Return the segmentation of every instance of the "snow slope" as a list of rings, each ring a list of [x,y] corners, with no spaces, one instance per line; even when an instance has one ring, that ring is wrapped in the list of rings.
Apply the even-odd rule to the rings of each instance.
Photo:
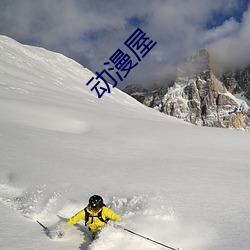
[[[141,249],[146,250],[163,249],[157,245],[109,225],[102,232],[99,239],[91,244],[84,234],[85,229],[83,223],[69,229],[63,239],[51,239],[45,235],[41,227],[36,223],[36,219],[53,228],[59,220],[58,215],[68,218],[84,207],[87,203],[89,196],[96,193],[102,195],[107,205],[113,209],[123,217],[123,226],[138,233],[173,247],[180,247],[186,250],[209,250],[216,249],[225,250],[250,250],[250,200],[250,182],[249,149],[250,136],[248,132],[197,127],[167,116],[144,106],[117,89],[111,89],[111,94],[106,94],[99,100],[86,84],[93,75],[89,70],[62,55],[39,48],[22,45],[7,37],[0,36],[0,199],[1,224],[0,249],[81,249],[100,250],[109,249],[134,250]]]

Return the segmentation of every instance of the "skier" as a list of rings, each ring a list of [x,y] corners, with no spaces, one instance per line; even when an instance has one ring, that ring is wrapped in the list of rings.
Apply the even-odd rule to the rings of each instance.
[[[97,235],[101,228],[104,227],[106,223],[110,220],[119,222],[121,221],[121,217],[112,210],[110,208],[106,207],[101,196],[98,195],[94,195],[89,198],[89,203],[86,207],[70,218],[67,222],[67,224],[71,225],[75,224],[81,220],[85,220],[85,224],[89,229],[92,233],[92,238],[94,239]]]

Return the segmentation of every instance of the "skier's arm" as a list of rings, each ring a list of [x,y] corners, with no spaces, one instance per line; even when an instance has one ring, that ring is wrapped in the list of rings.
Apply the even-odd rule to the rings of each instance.
[[[117,214],[112,210],[106,207],[105,208],[105,216],[106,218],[111,220],[114,221],[120,222],[122,220],[121,216]]]
[[[80,211],[69,219],[67,222],[67,224],[73,225],[80,221],[80,220],[84,220],[85,216],[85,212],[86,211],[82,210]]]

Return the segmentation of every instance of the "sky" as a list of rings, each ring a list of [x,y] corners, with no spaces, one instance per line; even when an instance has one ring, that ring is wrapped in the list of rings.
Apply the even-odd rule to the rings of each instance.
[[[124,81],[118,81],[117,87],[121,89],[132,83],[139,83],[148,88],[155,83],[166,82],[177,65],[188,56],[203,48],[210,48],[217,61],[226,65],[247,65],[250,61],[249,53],[250,49],[250,17],[249,0],[146,0],[74,0],[70,1],[64,0],[46,0],[42,1],[22,0],[0,0],[0,34],[9,36],[22,43],[38,46],[61,53],[77,61],[94,72],[100,72],[107,67],[103,64],[119,49],[131,56],[132,65],[139,63],[129,73]],[[138,27],[153,41],[157,43],[140,62],[124,43]],[[124,71],[121,75],[125,76]]]

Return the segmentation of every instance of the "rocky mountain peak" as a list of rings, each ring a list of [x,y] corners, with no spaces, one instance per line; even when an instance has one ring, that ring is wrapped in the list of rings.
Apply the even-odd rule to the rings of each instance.
[[[189,57],[178,67],[177,72],[177,77],[193,77],[197,75],[201,75],[206,73],[206,72],[210,70],[210,65],[209,54],[207,50],[206,49],[202,49],[193,55]]]
[[[250,70],[242,70],[237,72],[233,71],[219,74],[214,72],[212,68],[209,51],[204,48],[193,55],[189,57],[178,67],[176,79],[171,86],[167,86],[155,87],[148,91],[144,90],[139,93],[131,92],[130,94],[139,101],[150,107],[154,108],[168,115],[174,116],[197,125],[216,127],[243,129],[248,129],[250,126],[250,111],[249,107],[245,101],[237,98],[233,94],[241,92],[245,94],[250,93],[249,89],[250,81]]]

